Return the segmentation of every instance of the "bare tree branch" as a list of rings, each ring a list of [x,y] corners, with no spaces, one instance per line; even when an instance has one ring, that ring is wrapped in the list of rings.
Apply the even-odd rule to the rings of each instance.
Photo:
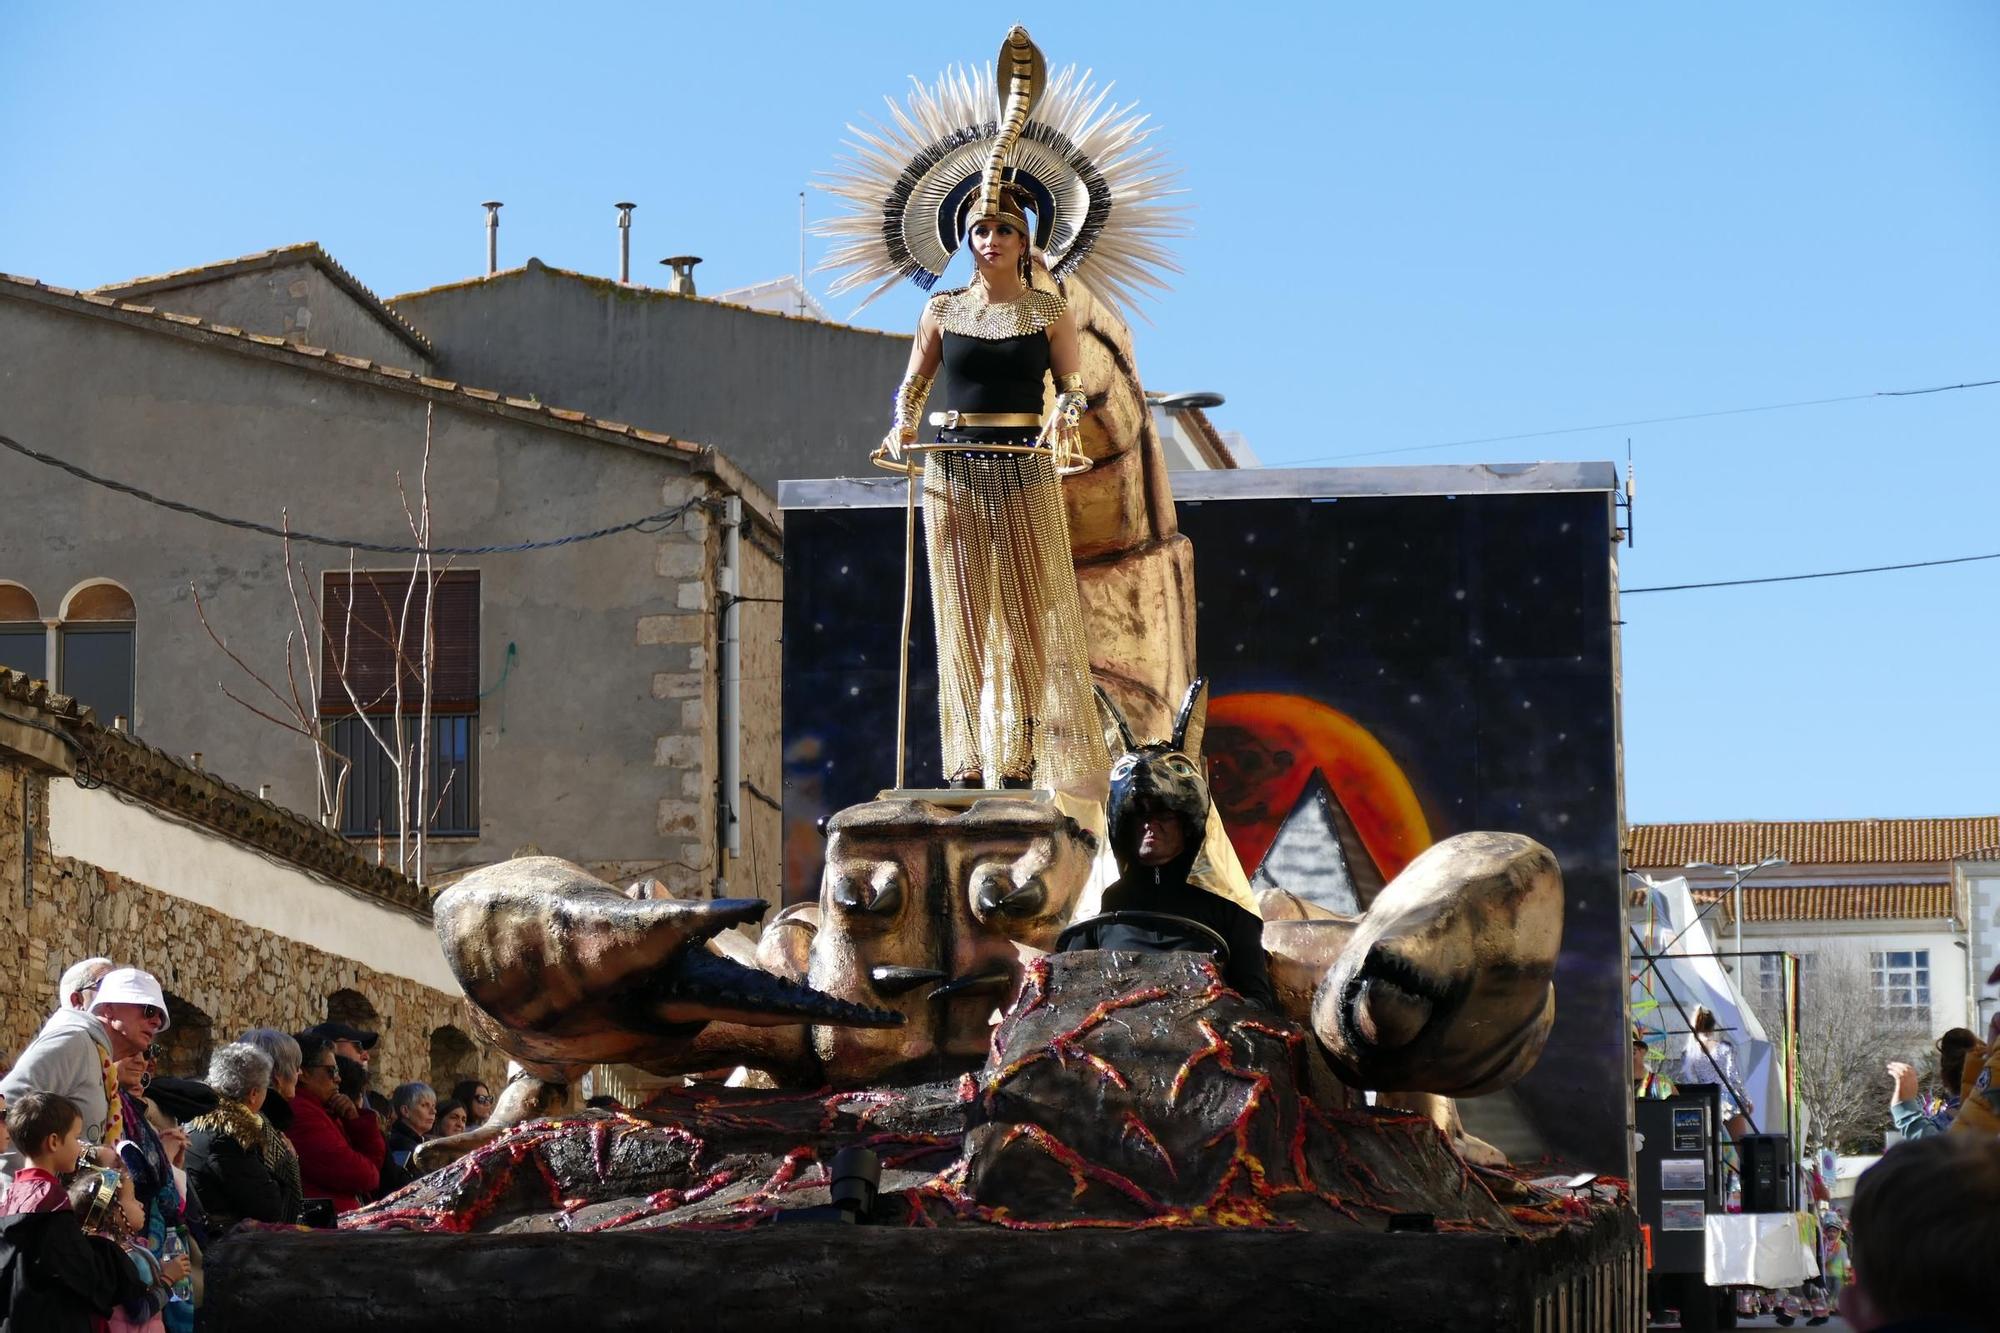
[[[1840,1152],[1880,1152],[1890,1123],[1888,1110],[1892,1083],[1884,1068],[1890,1060],[1915,1060],[1930,1043],[1928,1026],[1883,1009],[1862,956],[1848,950],[1831,950],[1818,954],[1801,978],[1797,1068],[1798,1094],[1808,1113],[1807,1136],[1813,1147],[1833,1147]],[[1775,1039],[1788,1026],[1777,999],[1753,992],[1752,1006]]]

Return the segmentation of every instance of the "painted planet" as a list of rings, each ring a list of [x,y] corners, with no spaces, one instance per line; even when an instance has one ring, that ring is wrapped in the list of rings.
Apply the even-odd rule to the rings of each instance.
[[[1221,696],[1211,701],[1203,743],[1212,792],[1242,866],[1253,875],[1317,770],[1342,805],[1385,881],[1392,878],[1433,840],[1412,785],[1388,750],[1353,718],[1310,697],[1274,693],[1247,693]]]

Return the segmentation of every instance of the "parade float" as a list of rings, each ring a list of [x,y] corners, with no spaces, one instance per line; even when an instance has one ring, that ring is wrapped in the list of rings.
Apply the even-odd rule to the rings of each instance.
[[[871,738],[879,791],[826,817],[817,894],[768,920],[760,900],[677,900],[648,885],[617,887],[553,857],[520,858],[467,874],[433,903],[439,942],[484,1031],[516,1064],[490,1123],[420,1150],[424,1176],[321,1233],[232,1236],[212,1255],[206,1326],[356,1329],[909,1324],[1189,1327],[1227,1318],[1266,1327],[1636,1329],[1644,1324],[1638,1228],[1619,1181],[1575,1177],[1562,1189],[1465,1132],[1452,1100],[1507,1090],[1535,1067],[1556,1021],[1566,910],[1565,876],[1550,848],[1522,833],[1469,831],[1438,840],[1378,831],[1343,901],[1247,875],[1212,787],[1245,779],[1203,762],[1217,718],[1197,663],[1193,546],[1179,528],[1121,308],[1159,275],[1174,215],[1144,120],[1071,69],[1051,76],[1025,31],[1013,29],[996,62],[921,87],[857,145],[834,190],[849,210],[832,225],[847,287],[932,286],[961,247],[974,251],[974,282],[930,298],[877,464],[895,489],[903,578],[894,727]],[[935,786],[910,785],[911,647],[930,605],[938,738]],[[578,1089],[586,1069],[626,1065],[669,1080],[645,1105],[584,1108]]]

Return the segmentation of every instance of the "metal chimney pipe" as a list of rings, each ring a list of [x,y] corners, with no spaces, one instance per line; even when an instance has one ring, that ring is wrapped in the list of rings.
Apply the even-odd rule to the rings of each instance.
[[[620,231],[619,252],[619,283],[630,285],[630,235],[632,210],[638,205],[630,202],[621,202],[614,205],[619,211],[618,227]]]
[[[493,276],[497,271],[497,237],[499,222],[499,210],[504,204],[500,201],[484,201],[481,206],[486,210],[487,216],[486,224],[487,244],[486,271],[487,276]]]
[[[661,259],[660,263],[672,269],[673,275],[668,284],[667,290],[671,293],[689,296],[697,295],[692,269],[703,260],[698,256],[684,255]]]

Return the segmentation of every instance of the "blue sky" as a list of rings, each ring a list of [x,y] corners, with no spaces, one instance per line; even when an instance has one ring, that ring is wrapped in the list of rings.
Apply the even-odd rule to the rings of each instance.
[[[990,59],[1008,22],[1026,22],[1054,64],[1087,64],[1152,113],[1188,187],[1193,231],[1178,250],[1187,274],[1137,328],[1149,386],[1225,392],[1219,424],[1245,433],[1265,461],[1370,464],[1624,457],[1627,437],[1638,460],[1638,541],[1622,564],[1628,588],[2000,551],[2000,387],[1435,449],[1443,442],[2000,377],[2000,8],[1989,4],[1541,5],[827,5],[69,5],[11,0],[0,14],[0,269],[79,287],[315,238],[383,295],[474,275],[483,259],[480,199],[505,199],[501,259],[615,271],[614,201],[636,199],[635,264],[693,251],[710,292],[791,272],[797,257],[797,193],[836,156],[843,125],[951,62]],[[1627,807],[1633,820],[1939,815],[2000,811],[2000,757],[1992,685],[2000,660],[2000,561],[1900,574],[1628,598],[1624,638]],[[861,316],[886,328],[913,322],[917,298],[898,292]]]

